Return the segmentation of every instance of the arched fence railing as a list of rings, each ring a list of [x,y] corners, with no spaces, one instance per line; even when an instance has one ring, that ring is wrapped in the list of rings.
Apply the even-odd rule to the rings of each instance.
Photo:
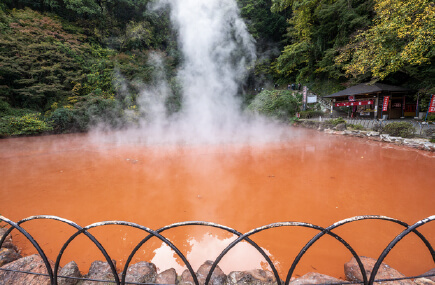
[[[359,284],[372,285],[376,282],[382,282],[418,278],[423,276],[407,277],[399,279],[374,280],[382,263],[391,250],[406,236],[412,233],[418,237],[428,250],[435,265],[435,251],[431,244],[418,228],[435,220],[435,215],[421,220],[412,225],[399,220],[384,216],[359,216],[339,221],[326,228],[304,222],[286,222],[274,223],[257,228],[243,234],[231,228],[214,223],[199,221],[192,221],[172,224],[156,230],[151,229],[138,224],[122,221],[108,221],[96,223],[83,227],[71,221],[55,216],[40,215],[42,216],[34,216],[15,222],[0,215],[0,221],[8,224],[9,228],[1,238],[0,243],[1,247],[6,238],[13,230],[17,230],[28,239],[41,257],[47,270],[47,274],[17,271],[22,273],[48,276],[52,285],[58,285],[58,273],[62,256],[69,245],[77,236],[84,235],[94,244],[103,255],[111,270],[115,280],[111,281],[80,278],[85,280],[118,284],[142,284],[126,282],[127,270],[135,254],[152,237],[158,238],[175,252],[183,262],[192,276],[195,285],[201,285],[191,265],[182,252],[163,235],[165,231],[173,228],[191,226],[213,227],[233,234],[238,237],[222,251],[213,263],[204,284],[208,285],[215,269],[223,258],[234,246],[243,241],[247,242],[262,255],[272,270],[278,285],[288,285],[299,262],[306,252],[320,239],[325,235],[331,236],[344,246],[354,257],[364,280]],[[382,252],[368,277],[360,257],[350,244],[332,230],[349,223],[353,223],[364,220],[381,220],[397,224],[404,228],[402,232],[394,238]],[[249,238],[260,232],[282,227],[301,227],[314,229],[319,232],[307,242],[293,261],[284,282],[282,282],[275,265],[261,247]],[[88,230],[109,225],[118,225],[135,228],[143,231],[145,236],[130,253],[122,271],[119,275],[113,262],[106,250],[101,244]],[[63,245],[52,268],[46,255],[38,243],[21,225],[29,221],[43,219],[58,221],[67,224],[77,230]],[[358,282],[344,282],[338,284],[354,284]],[[0,270],[11,270],[0,268]]]

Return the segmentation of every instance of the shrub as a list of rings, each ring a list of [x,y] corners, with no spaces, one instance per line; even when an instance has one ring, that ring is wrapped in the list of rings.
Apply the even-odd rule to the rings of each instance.
[[[424,136],[429,138],[433,140],[434,138],[435,140],[435,129],[431,128],[432,129],[426,129],[424,132]]]
[[[74,126],[75,121],[73,111],[74,110],[62,107],[57,109],[52,112],[49,118],[49,120],[52,124],[55,131],[58,132],[64,132],[68,130],[73,128]]]
[[[339,117],[340,118],[326,120],[325,123],[325,124],[330,125],[334,127],[338,125],[339,124],[346,123],[346,122],[343,118]]]
[[[353,130],[365,130],[365,128],[360,124],[347,124],[347,127]]]
[[[427,121],[435,122],[435,114],[429,114],[427,117]]]
[[[322,124],[321,122],[313,121],[304,121],[302,122],[302,126],[303,126],[307,128],[317,129]]]
[[[283,120],[288,119],[294,116],[298,110],[300,105],[300,98],[294,96],[290,91],[276,90],[271,91],[265,90],[259,93],[248,107],[249,110],[268,116]]]
[[[6,102],[0,99],[0,114],[9,114],[11,108],[9,104]]]
[[[414,127],[411,123],[407,122],[393,122],[388,124],[383,128],[383,132],[388,134],[392,136],[397,136],[405,138],[408,138],[413,136],[415,132],[415,128]]]
[[[314,110],[310,110],[308,111],[301,111],[300,114],[300,118],[304,119],[313,118],[319,117],[324,115],[325,114],[321,111]]]
[[[23,116],[19,117],[15,116],[7,116],[0,119],[0,136],[4,136],[25,135],[39,134],[45,132],[52,131],[53,129],[50,124],[40,119],[40,113],[28,113]]]

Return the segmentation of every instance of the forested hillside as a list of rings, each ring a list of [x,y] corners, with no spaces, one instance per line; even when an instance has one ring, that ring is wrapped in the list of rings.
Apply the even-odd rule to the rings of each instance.
[[[85,131],[102,120],[115,128],[135,123],[141,115],[136,100],[144,84],[152,84],[157,79],[156,70],[163,69],[170,84],[171,93],[166,102],[168,113],[178,112],[181,103],[180,88],[174,75],[182,60],[177,44],[177,31],[171,25],[168,11],[149,9],[149,0],[4,0],[0,4],[0,136],[4,136],[53,132]],[[256,43],[258,56],[255,66],[248,66],[249,73],[243,96],[245,105],[249,103],[256,87],[301,83],[307,85],[317,93],[325,95],[359,82],[378,81],[404,86],[418,90],[423,99],[423,106],[435,89],[435,4],[433,0],[238,0],[241,12]]]

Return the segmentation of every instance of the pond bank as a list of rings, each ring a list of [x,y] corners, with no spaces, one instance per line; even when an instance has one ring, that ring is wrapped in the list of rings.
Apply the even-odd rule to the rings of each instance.
[[[416,149],[428,151],[435,152],[435,143],[432,143],[429,139],[425,138],[405,138],[393,136],[376,131],[370,130],[358,130],[348,129],[345,123],[339,124],[335,126],[330,126],[327,122],[308,120],[299,120],[292,125],[294,126],[307,128],[325,132],[325,133],[335,135],[342,135],[355,137],[362,138],[382,142],[391,143]]]

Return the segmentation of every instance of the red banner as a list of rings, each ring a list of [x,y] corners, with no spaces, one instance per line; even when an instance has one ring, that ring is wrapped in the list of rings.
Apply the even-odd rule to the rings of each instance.
[[[428,112],[432,113],[435,112],[435,95],[433,95],[435,94],[431,95],[431,99]]]
[[[371,105],[373,104],[373,100],[367,100],[363,101],[347,102],[341,102],[337,103],[336,102],[334,106],[337,107],[357,106],[364,105]]]
[[[388,110],[389,100],[390,97],[389,96],[385,96],[383,100],[383,106],[382,111],[386,111]]]

